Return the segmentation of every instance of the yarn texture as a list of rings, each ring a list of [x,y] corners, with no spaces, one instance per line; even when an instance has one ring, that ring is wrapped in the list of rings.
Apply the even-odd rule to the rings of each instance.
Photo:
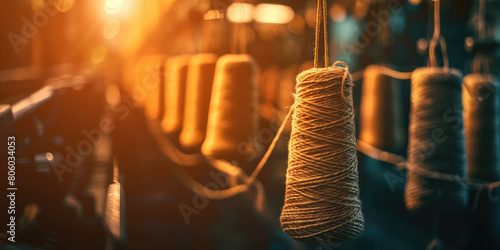
[[[434,67],[430,68],[418,68],[413,72],[411,82],[411,106],[408,153],[408,166],[409,170],[405,190],[405,202],[408,209],[413,212],[434,215],[446,215],[460,213],[466,208],[468,196],[468,189],[464,184],[456,182],[436,179],[429,177],[429,171],[454,175],[461,178],[465,177],[466,168],[465,161],[465,147],[462,116],[461,84],[462,76],[457,70],[444,68]]]
[[[364,220],[362,214],[359,196],[356,144],[352,92],[353,83],[346,64],[342,62],[346,68],[334,66],[326,68],[313,68],[300,73],[297,78],[295,108],[292,121],[292,130],[289,145],[289,155],[287,172],[285,202],[280,218],[282,229],[296,239],[305,241],[337,243],[353,239],[363,231]]]
[[[216,65],[212,93],[209,110],[206,138],[202,145],[202,153],[205,157],[228,160],[242,161],[258,154],[263,149],[257,138],[258,124],[258,87],[257,83],[258,75],[258,68],[257,64],[253,58],[246,54],[228,54],[219,58]]]
[[[469,177],[490,181],[500,181],[500,91],[498,81],[491,75],[474,73],[467,75],[464,79],[463,94],[462,94],[464,109],[464,123],[467,157],[467,169]]]

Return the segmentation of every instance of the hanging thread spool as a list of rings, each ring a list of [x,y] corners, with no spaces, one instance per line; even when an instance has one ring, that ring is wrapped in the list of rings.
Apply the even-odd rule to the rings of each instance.
[[[431,178],[429,171],[455,175],[461,178],[465,178],[465,150],[462,117],[461,84],[461,75],[457,70],[445,68],[432,67],[430,68],[418,68],[413,72],[411,80],[411,108],[409,134],[408,159],[408,165],[409,169],[405,191],[405,200],[407,208],[412,212],[436,215],[441,215],[458,213],[464,210],[467,204],[468,190],[466,186],[458,182],[442,180]]]
[[[292,129],[289,146],[289,154],[286,185],[285,203],[280,218],[282,229],[296,239],[317,242],[340,242],[352,239],[362,232],[364,223],[359,195],[357,161],[355,139],[355,130],[352,91],[353,84],[346,63],[342,63],[346,68],[334,66],[326,68],[313,68],[299,74],[297,78],[295,107],[292,123]]]
[[[229,54],[221,57],[217,62],[215,70],[212,93],[209,110],[206,138],[202,145],[201,151],[207,158],[211,158],[240,161],[258,153],[261,149],[261,146],[257,139],[258,119],[258,88],[257,83],[258,67],[253,58],[246,54]]]
[[[489,74],[473,73],[464,77],[462,98],[464,107],[464,124],[467,158],[467,173],[469,177],[493,182],[500,181],[500,87],[498,82],[494,76]],[[491,190],[480,189],[475,192],[471,190],[472,208],[472,218],[475,225],[474,230],[480,235],[479,238],[484,246],[489,246],[493,248],[500,246],[500,240],[497,235],[500,235],[500,204],[491,198]]]
[[[217,59],[217,55],[206,53],[201,53],[203,54],[194,55],[190,58],[187,79],[186,94],[183,126],[179,141],[182,147],[189,152],[199,152],[202,144],[205,138],[210,100],[214,75],[214,72]]]
[[[165,65],[165,86],[164,115],[161,124],[162,129],[164,133],[177,139],[182,129],[183,121],[185,98],[186,82],[189,57],[188,55],[179,56],[168,59]]]
[[[386,150],[397,151],[402,149],[404,141],[404,132],[403,127],[400,88],[394,81],[394,79],[382,73],[384,67],[377,65],[369,65],[364,71],[362,90],[360,126],[360,140],[373,146]]]
[[[468,176],[474,178],[490,181],[500,181],[500,93],[498,81],[491,75],[472,73],[463,78],[464,87],[462,96],[464,109],[464,123],[467,157],[467,166]]]

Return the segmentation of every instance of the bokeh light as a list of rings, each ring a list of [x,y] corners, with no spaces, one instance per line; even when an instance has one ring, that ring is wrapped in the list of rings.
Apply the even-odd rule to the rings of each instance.
[[[101,63],[105,59],[107,51],[106,47],[103,45],[102,44],[95,46],[92,50],[91,55],[91,59],[92,63],[97,64]]]
[[[253,17],[254,5],[245,3],[233,3],[227,8],[226,13],[227,18],[230,22],[237,23],[247,23],[252,21]]]
[[[347,13],[345,8],[344,6],[340,4],[335,3],[331,5],[329,13],[330,17],[333,21],[340,22],[344,20],[345,18]]]
[[[58,10],[58,11],[62,12],[66,12],[70,10],[72,7],[74,3],[74,0],[58,0],[56,5]]]
[[[115,37],[119,32],[120,28],[120,23],[116,20],[113,19],[113,20],[108,21],[105,25],[103,29],[103,34],[106,39],[111,39]]]
[[[409,3],[413,5],[418,5],[423,1],[421,0],[408,0]]]
[[[107,13],[111,15],[114,14],[118,13],[121,9],[123,5],[124,0],[105,0],[105,4],[104,8],[106,12]]]
[[[262,23],[279,24],[284,24],[288,23],[293,19],[295,14],[292,8],[288,6],[284,5],[272,4],[258,4],[255,8],[254,13],[254,17],[255,21]]]

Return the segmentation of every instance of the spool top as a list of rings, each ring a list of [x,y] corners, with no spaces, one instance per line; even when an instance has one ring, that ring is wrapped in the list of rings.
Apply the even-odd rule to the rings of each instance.
[[[446,77],[450,76],[456,78],[457,78],[457,82],[461,83],[460,79],[462,79],[462,73],[458,70],[453,68],[431,67],[422,67],[415,69],[412,74],[411,77],[412,86],[416,83],[422,83],[425,81],[417,81],[423,77],[428,78],[430,77],[435,78]],[[447,82],[452,85],[455,81],[449,81]],[[456,87],[461,89],[461,84],[458,84]]]
[[[463,80],[464,84],[472,90],[470,91],[475,91],[478,87],[482,87],[483,86],[489,89],[497,89],[500,85],[495,76],[490,74],[473,73],[468,75],[463,78]]]

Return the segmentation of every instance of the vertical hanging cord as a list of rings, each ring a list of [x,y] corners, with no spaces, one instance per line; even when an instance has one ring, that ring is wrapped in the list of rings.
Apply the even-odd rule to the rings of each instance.
[[[434,30],[433,37],[430,43],[429,48],[429,56],[430,66],[433,67],[438,67],[437,62],[435,54],[435,47],[438,41],[439,41],[442,52],[445,71],[448,71],[449,67],[449,62],[446,50],[446,43],[444,39],[440,34],[440,0],[431,0],[434,1]]]
[[[114,157],[113,166],[113,182],[118,182],[119,180],[119,173],[118,164],[118,160],[117,156]]]
[[[328,52],[328,40],[327,21],[327,5],[326,0],[323,0],[323,25],[324,29],[323,33],[324,37],[324,53],[325,67],[328,67],[329,63]]]
[[[479,0],[479,4],[478,11],[479,12],[478,19],[478,35],[480,39],[482,39],[486,38],[485,25],[485,0]]]
[[[485,13],[486,5],[485,0],[479,0],[478,13],[478,25],[477,30],[478,38],[481,39],[485,39],[486,37],[485,20]],[[488,56],[478,52],[475,54],[472,64],[472,68],[473,72],[477,73],[481,73],[481,68],[483,72],[489,72],[488,60]]]
[[[328,67],[329,63],[328,54],[328,50],[327,15],[327,7],[326,0],[318,0],[317,11],[315,31],[315,40],[314,63],[314,68],[319,68],[319,44],[321,28],[321,25],[323,25],[324,51],[324,58],[325,66],[323,67]]]
[[[209,49],[211,45],[211,35],[209,31],[209,20],[205,20],[203,21],[202,22],[202,36],[200,48],[201,53],[208,53]],[[211,28],[210,26],[210,30],[211,32]]]
[[[247,53],[247,34],[246,25],[245,23],[241,23],[240,26],[239,30],[238,30],[240,34],[239,35],[239,49],[240,53],[245,54]]]
[[[438,0],[433,0],[434,4],[434,30],[432,39],[430,43],[429,50],[429,55],[430,63],[431,67],[437,67],[437,62],[435,54],[435,48],[436,44],[440,37],[440,1]]]
[[[247,38],[246,23],[234,23],[233,26],[232,42],[231,47],[231,53],[236,54],[243,54],[247,53]],[[235,1],[235,3],[242,3],[246,1],[244,1]]]
[[[232,37],[231,48],[231,53],[234,54],[238,53],[238,38],[237,36],[238,32],[238,28],[236,23],[235,22],[232,26],[232,34],[231,39]]]

